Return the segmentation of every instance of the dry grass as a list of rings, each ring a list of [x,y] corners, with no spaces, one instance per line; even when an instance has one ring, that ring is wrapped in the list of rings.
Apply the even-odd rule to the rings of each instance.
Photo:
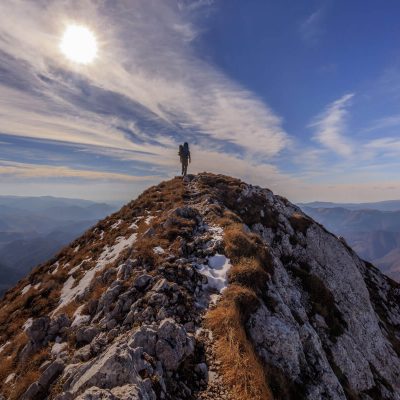
[[[224,236],[225,252],[228,257],[234,262],[238,260],[243,257],[255,257],[257,253],[258,248],[255,239],[255,235],[244,231],[243,225],[238,223],[234,223],[226,227],[224,231]]]
[[[48,349],[42,349],[22,363],[20,359],[21,352],[28,340],[26,335],[23,331],[15,337],[10,347],[9,345],[2,354],[2,361],[0,364],[0,390],[10,400],[19,400],[29,385],[39,378],[40,374],[38,370],[40,365],[49,358]],[[15,373],[17,377],[14,385],[8,385],[4,384],[6,378],[10,373]]]
[[[289,219],[291,225],[295,231],[299,231],[303,233],[304,234],[306,234],[307,230],[312,223],[312,221],[307,217],[301,214],[302,213],[295,212]]]
[[[24,363],[18,363],[17,366],[16,373],[18,377],[15,384],[10,389],[8,400],[20,400],[23,394],[32,383],[39,379],[40,375],[39,368],[43,362],[48,360],[49,356],[49,351],[46,347],[36,353],[28,360]]]
[[[221,300],[216,307],[208,312],[206,316],[206,325],[213,333],[216,339],[215,346],[216,357],[221,361],[223,377],[227,385],[231,388],[231,392],[234,398],[245,400],[268,400],[273,398],[267,385],[263,367],[253,349],[251,344],[247,338],[244,326],[244,322],[247,318],[248,313],[255,310],[258,306],[258,299],[254,292],[248,289],[235,285],[231,285],[225,291]]]
[[[262,266],[259,260],[255,258],[241,258],[238,262],[233,265],[229,271],[228,276],[228,280],[230,284],[236,284],[244,286],[253,290],[256,292],[261,292],[266,290],[266,284],[269,278],[269,274],[267,272]]]

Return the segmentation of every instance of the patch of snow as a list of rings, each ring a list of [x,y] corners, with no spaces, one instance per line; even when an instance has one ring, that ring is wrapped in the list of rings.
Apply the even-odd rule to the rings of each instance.
[[[51,354],[53,355],[57,355],[67,348],[67,343],[65,342],[61,343],[54,343],[53,347],[52,345]]]
[[[227,286],[227,274],[231,266],[230,260],[223,255],[216,253],[215,255],[208,258],[208,264],[202,264],[197,266],[198,271],[203,275],[207,277],[208,283],[204,287],[222,292]]]
[[[68,275],[71,275],[81,267],[85,261],[89,260],[90,258],[83,260],[81,263],[74,267],[70,269],[70,272],[69,270]]]
[[[264,218],[264,211],[262,210],[260,210],[260,214],[261,218]]]
[[[12,381],[12,379],[13,381],[16,375],[15,373],[12,373],[8,375],[5,381],[5,383],[8,383]]]
[[[0,352],[1,354],[10,343],[10,341],[8,341],[1,346],[0,347]]]
[[[74,284],[75,280],[72,276],[69,276],[69,277],[66,282],[65,282],[61,291],[60,298],[60,302],[56,309],[53,311],[52,315],[54,315],[59,309],[73,300],[73,299],[76,295],[76,290],[74,290],[78,287],[72,288]]]
[[[165,251],[162,247],[158,246],[157,246],[153,248],[154,253],[158,254],[160,255],[165,253]]]
[[[30,317],[29,320],[28,318],[22,327],[25,332],[31,325],[32,325],[33,321],[32,317],[31,319]]]
[[[136,222],[132,223],[129,227],[130,229],[134,230],[138,229],[138,226]]]
[[[120,220],[119,220],[115,223],[112,225],[110,229],[112,230],[117,229],[122,222],[121,218]]]
[[[101,231],[100,234],[100,240],[102,240],[104,236],[104,231]]]
[[[211,232],[213,236],[213,240],[218,241],[222,240],[223,238],[223,228],[220,227],[215,225],[209,225],[207,228],[207,230]]]
[[[29,284],[27,285],[22,289],[21,294],[23,295],[27,293],[32,286],[33,285]]]
[[[150,224],[151,220],[155,218],[155,216],[150,215],[145,219],[145,223],[148,225]]]
[[[78,245],[74,248],[73,252],[75,253],[79,251],[80,247],[80,245]]]
[[[132,235],[127,238],[121,236],[116,239],[116,243],[113,247],[106,246],[104,250],[100,256],[98,260],[98,265],[100,264],[104,266],[107,264],[112,262],[116,260],[121,252],[130,246],[135,242],[137,237],[137,233],[133,233]]]
[[[88,315],[81,314],[81,312],[84,306],[82,304],[74,313],[73,315],[74,319],[71,325],[71,327],[75,327],[87,322],[90,320],[90,316]]]
[[[79,269],[79,266],[77,266],[73,267],[69,272],[68,270],[68,275],[72,275],[73,273]]]
[[[56,309],[52,312],[52,316],[62,307],[71,302],[74,298],[83,294],[90,285],[96,273],[104,268],[108,264],[116,260],[121,252],[130,246],[136,241],[137,232],[126,238],[122,236],[116,239],[116,243],[113,247],[106,246],[105,249],[97,260],[97,265],[84,273],[77,285],[73,287],[75,280],[72,276],[69,276],[68,280],[65,282],[60,295],[60,302]]]
[[[55,264],[52,265],[55,267],[53,271],[51,272],[53,275],[57,273],[59,265],[59,264],[58,260]]]
[[[40,288],[41,284],[40,282],[34,286],[34,289],[37,290]]]

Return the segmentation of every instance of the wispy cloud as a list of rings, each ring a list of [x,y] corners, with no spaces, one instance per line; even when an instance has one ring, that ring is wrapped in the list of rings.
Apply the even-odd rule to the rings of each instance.
[[[314,121],[309,125],[316,130],[314,138],[325,147],[342,156],[349,156],[352,154],[353,150],[351,145],[344,135],[346,127],[346,119],[348,112],[347,108],[349,105],[351,100],[354,96],[354,93],[348,93],[343,96],[326,107],[323,113],[316,117]]]
[[[323,25],[323,21],[325,14],[326,7],[324,5],[314,11],[303,20],[300,25],[300,31],[301,37],[304,42],[309,45],[315,45],[319,43],[322,37],[324,32]]]
[[[159,179],[159,176],[134,176],[126,174],[115,173],[109,172],[88,170],[76,169],[62,166],[48,165],[43,165],[16,162],[0,161],[0,176],[11,176],[14,178],[76,178],[86,180],[104,181],[131,182],[153,181]]]

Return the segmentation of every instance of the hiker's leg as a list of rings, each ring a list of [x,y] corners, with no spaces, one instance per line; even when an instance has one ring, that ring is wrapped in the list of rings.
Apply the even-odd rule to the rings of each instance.
[[[187,161],[184,165],[184,174],[182,175],[186,176],[187,174],[187,168],[188,166]]]
[[[184,175],[184,164],[182,161],[181,165],[182,165],[181,175]]]

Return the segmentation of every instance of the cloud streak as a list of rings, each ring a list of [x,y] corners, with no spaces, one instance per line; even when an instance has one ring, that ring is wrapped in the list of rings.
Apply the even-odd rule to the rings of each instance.
[[[43,165],[24,163],[0,161],[0,176],[10,176],[14,178],[76,178],[85,180],[127,182],[133,182],[154,181],[160,178],[159,176],[134,176],[126,174],[99,171],[76,169],[62,166],[48,165]]]
[[[323,34],[322,24],[325,13],[325,7],[323,6],[318,9],[310,14],[300,25],[300,33],[302,38],[305,43],[313,46],[319,43]]]
[[[342,156],[347,157],[353,153],[353,149],[350,143],[344,135],[346,126],[346,120],[348,113],[348,107],[352,98],[354,97],[354,93],[348,93],[343,96],[326,107],[323,113],[316,117],[314,121],[309,125],[316,130],[314,138],[318,142],[325,147]]]

